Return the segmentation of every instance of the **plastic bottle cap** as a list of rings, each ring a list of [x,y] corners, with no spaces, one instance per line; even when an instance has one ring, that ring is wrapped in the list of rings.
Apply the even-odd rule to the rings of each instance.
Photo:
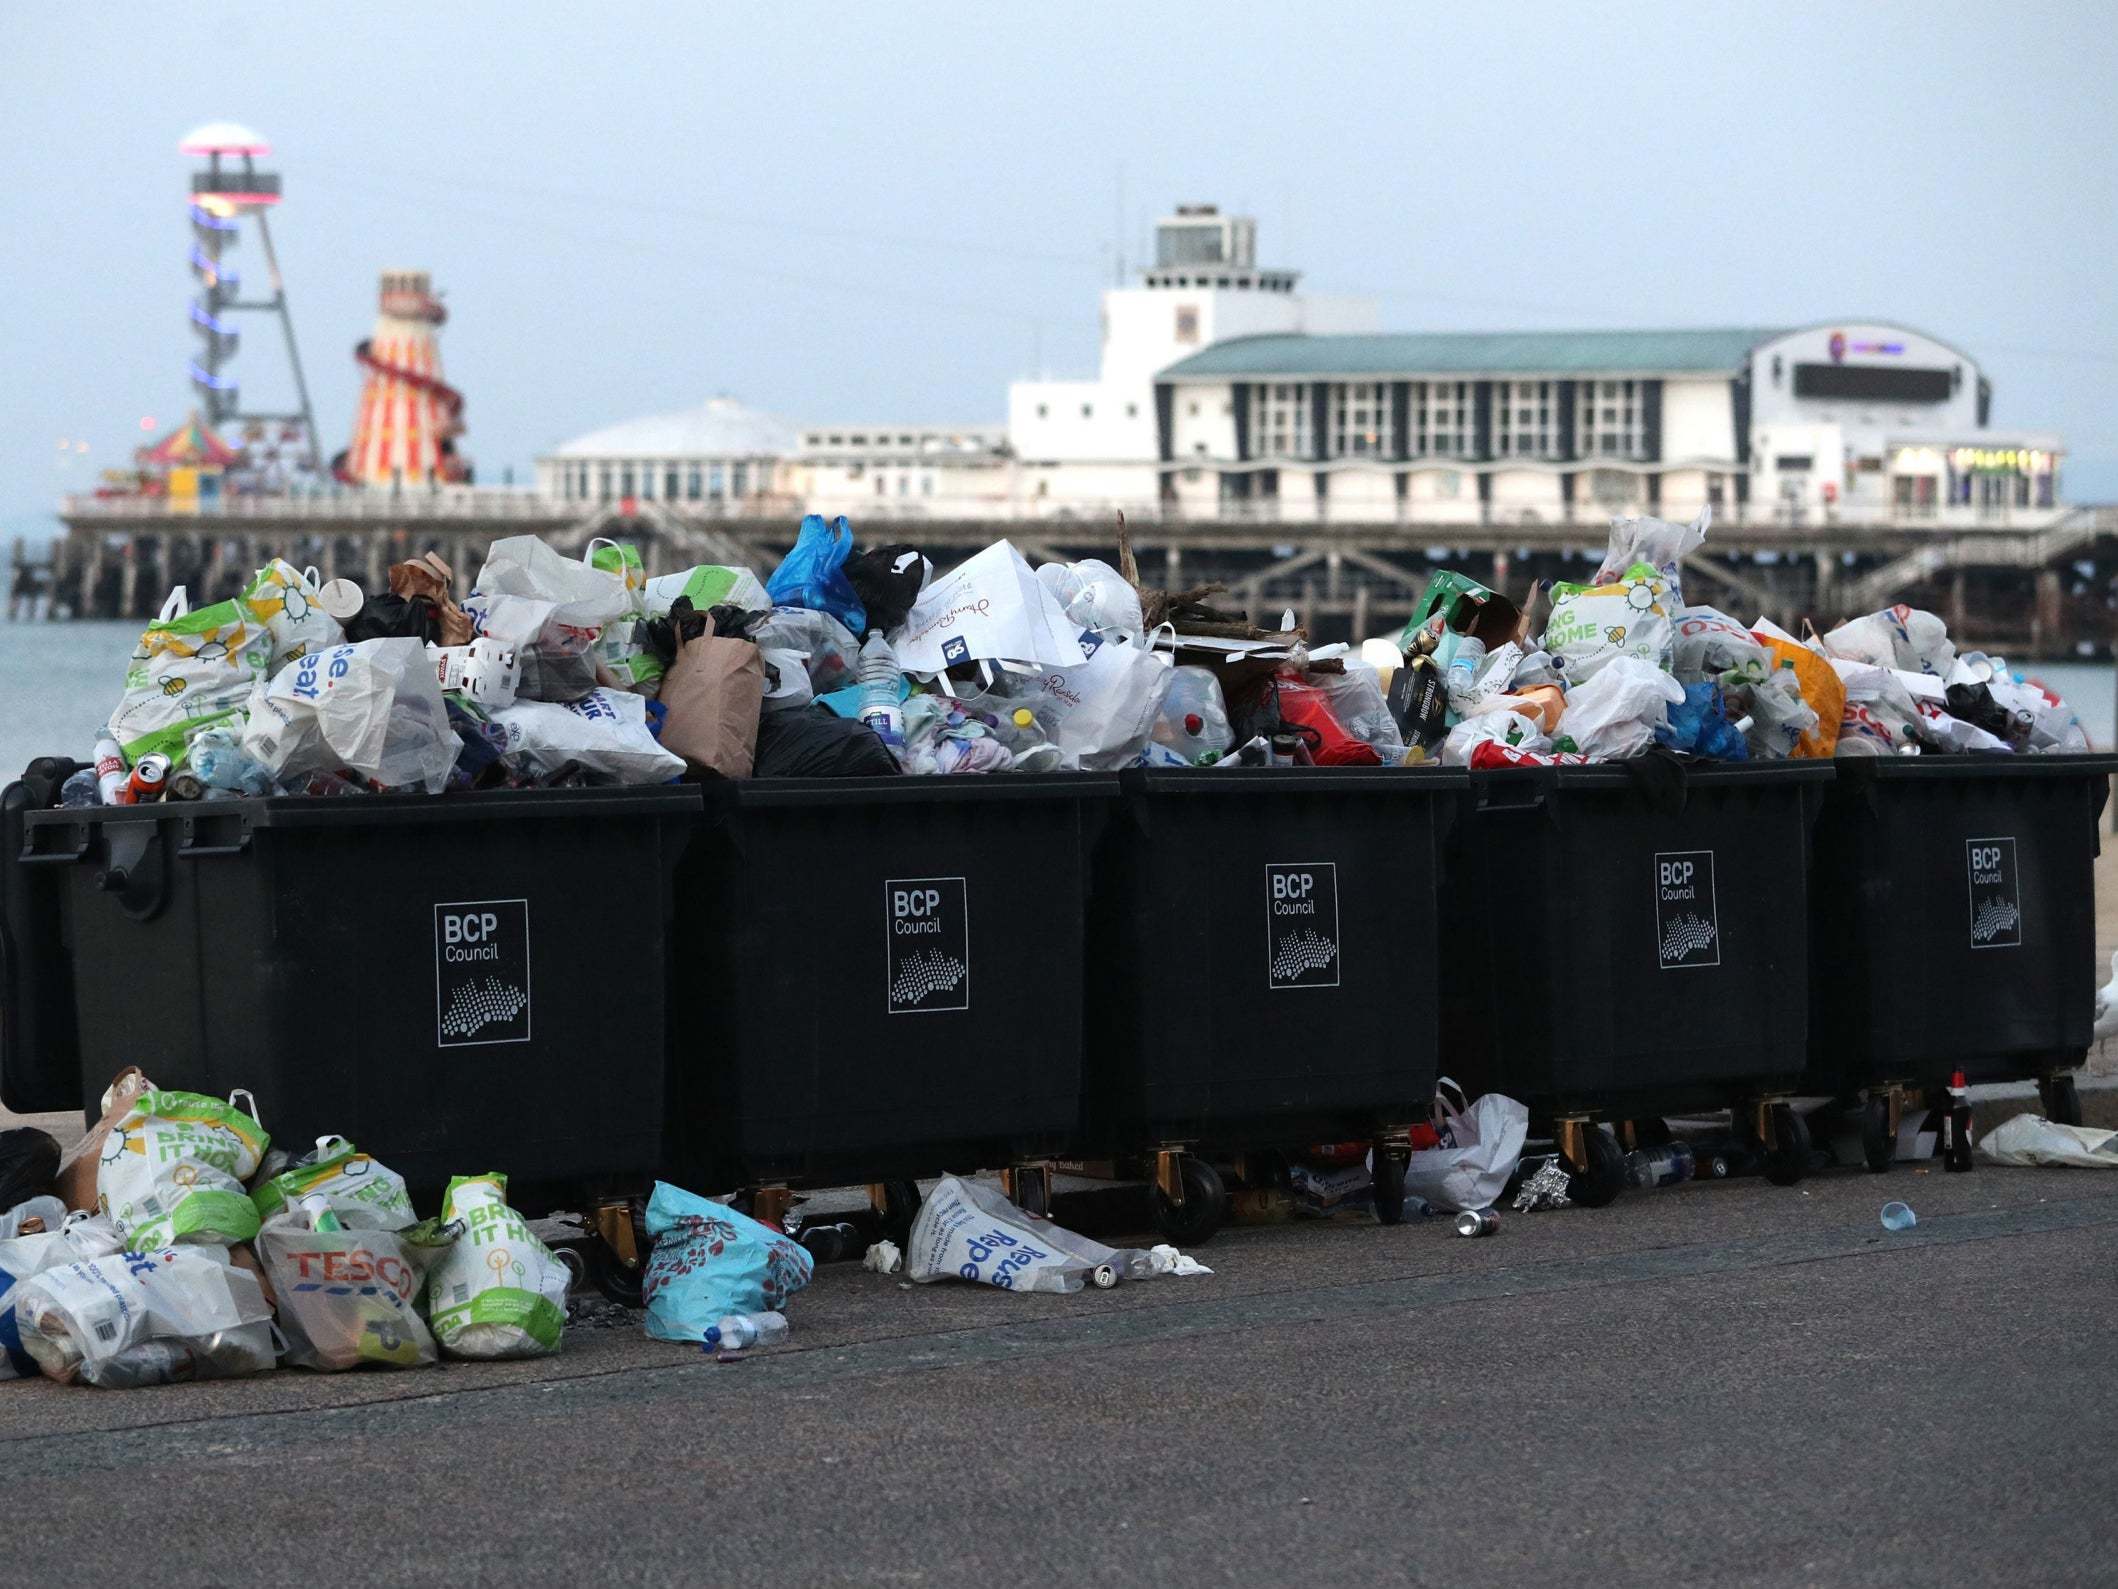
[[[1196,736],[1203,732],[1203,719],[1198,713],[1189,713],[1184,720],[1184,726],[1187,733]]]
[[[1026,708],[1016,708],[1011,715],[1011,720],[1016,727],[1026,729],[1032,726],[1035,720],[1032,712]]]

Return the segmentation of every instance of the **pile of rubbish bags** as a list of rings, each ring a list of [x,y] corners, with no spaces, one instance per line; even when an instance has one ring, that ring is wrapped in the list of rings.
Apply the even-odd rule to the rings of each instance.
[[[1219,585],[1169,592],[1142,587],[1121,530],[1118,568],[1095,559],[1033,567],[1010,542],[996,542],[943,574],[913,545],[859,548],[844,518],[808,517],[787,557],[762,584],[750,570],[706,565],[650,579],[635,547],[599,540],[577,562],[530,535],[501,539],[459,602],[453,570],[434,555],[392,566],[386,594],[272,561],[234,598],[192,611],[180,587],[143,634],[95,757],[61,792],[76,807],[160,799],[671,782],[686,777],[826,777],[1275,765],[1513,765],[1622,759],[1654,747],[1717,759],[2086,749],[2088,736],[2062,701],[1985,653],[1957,653],[1938,616],[1900,605],[1804,638],[1685,601],[1681,568],[1709,528],[1705,514],[1687,526],[1647,517],[1615,519],[1604,561],[1589,583],[1539,585],[1523,606],[1453,570],[1435,574],[1401,637],[1312,648],[1291,615],[1273,632],[1210,605]]]
[[[1412,759],[1479,768],[1617,760],[1657,747],[1716,760],[1982,752],[2006,754],[2086,751],[2090,742],[2078,718],[2056,695],[1983,652],[1958,653],[1937,615],[1901,604],[1798,639],[1762,616],[1750,624],[1684,598],[1682,564],[1706,538],[1710,511],[1686,526],[1654,518],[1616,518],[1604,559],[1589,583],[1540,585],[1523,607],[1458,573],[1437,573],[1398,642],[1378,642],[1391,671],[1390,705]]]
[[[453,1178],[437,1215],[420,1219],[401,1177],[342,1137],[326,1137],[298,1155],[274,1148],[247,1093],[226,1100],[159,1088],[130,1068],[106,1092],[99,1123],[64,1157],[49,1135],[27,1128],[0,1137],[0,1380],[41,1374],[64,1383],[115,1389],[257,1374],[281,1365],[327,1371],[550,1355],[562,1348],[571,1271],[507,1202],[507,1177],[494,1172]]]

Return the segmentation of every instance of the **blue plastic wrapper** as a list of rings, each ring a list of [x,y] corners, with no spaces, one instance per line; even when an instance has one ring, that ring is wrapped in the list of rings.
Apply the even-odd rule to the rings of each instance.
[[[1656,730],[1656,741],[1661,747],[1710,759],[1732,761],[1749,760],[1749,750],[1745,738],[1730,721],[1721,687],[1712,681],[1685,684],[1685,700],[1668,708],[1668,726]]]
[[[658,1181],[647,1207],[646,1226],[654,1245],[643,1279],[647,1334],[656,1340],[702,1342],[707,1328],[724,1316],[782,1309],[789,1297],[810,1281],[814,1260],[798,1243],[728,1206]]]
[[[839,620],[857,640],[867,632],[865,610],[844,569],[855,544],[847,521],[842,515],[828,522],[819,514],[804,517],[794,546],[766,582],[766,591],[776,605],[800,607],[823,612]]]

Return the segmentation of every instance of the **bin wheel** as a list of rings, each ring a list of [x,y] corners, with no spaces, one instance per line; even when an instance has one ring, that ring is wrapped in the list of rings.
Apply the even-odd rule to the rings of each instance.
[[[588,1278],[606,1299],[625,1308],[638,1309],[644,1305],[643,1289],[649,1251],[644,1238],[636,1231],[635,1239],[643,1243],[640,1261],[637,1266],[628,1263],[598,1235],[586,1243]]]
[[[1666,1120],[1660,1117],[1649,1117],[1635,1120],[1633,1124],[1635,1141],[1641,1149],[1650,1149],[1671,1144],[1674,1140],[1674,1136]]]
[[[1378,1143],[1373,1152],[1374,1167],[1372,1176],[1374,1212],[1379,1223],[1388,1226],[1400,1225],[1405,1218],[1406,1199],[1405,1182],[1407,1167],[1407,1159],[1402,1149],[1393,1149],[1390,1145]]]
[[[1581,1133],[1588,1163],[1578,1167],[1563,1159],[1569,1174],[1568,1198],[1570,1202],[1589,1209],[1608,1206],[1624,1187],[1626,1160],[1615,1138],[1593,1123],[1584,1126]]]
[[[2072,1074],[2061,1074],[2040,1080],[2039,1087],[2046,1117],[2054,1124],[2078,1126],[2083,1124],[2082,1111],[2075,1079]]]
[[[1881,1173],[1889,1171],[1895,1156],[1895,1139],[1889,1128],[1889,1099],[1885,1093],[1871,1093],[1863,1103],[1860,1120],[1860,1136],[1865,1163],[1871,1172]]]
[[[1772,1184],[1786,1186],[1798,1183],[1807,1172],[1811,1149],[1811,1137],[1805,1120],[1790,1104],[1773,1104],[1771,1111],[1772,1141],[1768,1148],[1764,1169],[1765,1176]]]
[[[882,1234],[902,1249],[909,1245],[910,1232],[920,1209],[922,1201],[917,1182],[910,1180],[884,1182],[884,1204],[881,1223]]]
[[[1222,1177],[1210,1162],[1187,1152],[1182,1156],[1180,1168],[1184,1200],[1181,1208],[1170,1201],[1157,1185],[1153,1193],[1153,1215],[1156,1229],[1167,1241],[1181,1248],[1203,1244],[1218,1230],[1225,1217],[1227,1193]]]

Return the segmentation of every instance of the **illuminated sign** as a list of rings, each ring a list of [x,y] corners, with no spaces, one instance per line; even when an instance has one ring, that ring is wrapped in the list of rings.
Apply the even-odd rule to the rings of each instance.
[[[1827,344],[1829,356],[1834,363],[1842,362],[1848,352],[1873,355],[1898,356],[1904,354],[1905,348],[1903,342],[1885,341],[1850,341],[1843,332],[1835,330],[1831,335]]]
[[[1949,453],[1950,466],[1959,473],[2017,473],[2033,475],[2049,472],[2055,463],[2054,454],[2037,449],[1998,449],[1959,447]]]

